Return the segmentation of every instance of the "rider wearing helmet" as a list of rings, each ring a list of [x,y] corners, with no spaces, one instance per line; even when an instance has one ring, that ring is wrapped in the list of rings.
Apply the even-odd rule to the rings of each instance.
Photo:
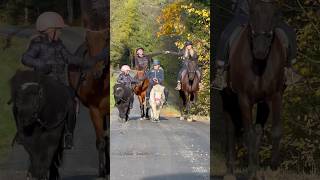
[[[93,67],[96,62],[106,59],[107,55],[106,49],[103,50],[102,54],[87,61],[82,58],[75,56],[68,51],[62,42],[59,38],[61,33],[61,29],[66,26],[62,17],[58,13],[54,12],[43,12],[38,18],[36,22],[36,28],[39,33],[32,39],[27,50],[23,55],[21,60],[23,64],[34,69],[36,71],[49,76],[55,80],[62,83],[68,88],[73,97],[75,97],[75,92],[69,85],[67,77],[66,66],[70,64],[78,65],[83,68],[89,68]],[[73,148],[73,132],[75,127],[76,119],[76,104],[74,101],[71,106],[68,111],[72,118],[68,118],[66,123],[66,127],[64,137],[64,148],[69,149]]]
[[[151,53],[149,54],[144,54],[144,49],[141,47],[140,47],[136,49],[136,53],[134,57],[133,56],[133,61],[135,65],[135,69],[139,70],[143,70],[148,71],[150,67],[152,57],[153,57],[164,53],[162,52]]]
[[[139,82],[135,79],[136,78],[131,77],[129,73],[130,73],[131,69],[128,65],[123,65],[121,68],[121,72],[117,80],[117,83],[123,84],[131,89],[132,87],[131,85]],[[133,95],[130,100],[130,109],[132,109],[133,105],[134,97]]]
[[[147,105],[149,108],[149,101],[151,89],[152,89],[154,85],[158,84],[163,85],[164,77],[164,72],[162,68],[160,66],[160,61],[156,59],[154,60],[153,61],[153,69],[152,69],[148,72],[147,76],[149,80],[149,85],[147,90],[146,99]],[[167,102],[169,93],[167,89],[165,88],[164,92],[165,94],[165,98],[166,100],[164,104]]]
[[[231,36],[234,36],[235,32],[247,25],[249,21],[249,0],[233,0],[234,4],[234,9],[235,15],[231,22],[227,25],[220,38],[217,50],[216,64],[217,68],[217,73],[213,82],[214,86],[219,89],[221,89],[227,86],[225,75],[226,75],[224,70],[228,63],[227,60],[228,60],[230,45]],[[291,65],[295,63],[296,61],[297,48],[296,35],[295,31],[287,24],[279,18],[279,20],[276,25],[276,28],[281,29],[286,35],[289,41],[288,44],[288,61],[286,69],[285,67],[286,74],[285,72],[286,78],[286,84],[291,84],[290,80],[293,80],[287,76],[293,76],[293,75],[297,76],[292,69]],[[278,16],[282,15],[278,11]]]
[[[196,64],[198,64],[198,56],[196,52],[193,48],[193,43],[189,40],[185,42],[185,46],[183,50],[184,51],[177,52],[165,51],[166,54],[171,54],[176,55],[182,57],[183,61],[183,65],[178,74],[177,81],[177,87],[174,89],[179,90],[181,89],[181,80],[182,74],[187,68],[188,62],[191,61],[196,61]],[[201,74],[200,69],[198,66],[196,70],[198,77],[199,75],[200,81],[201,79]]]

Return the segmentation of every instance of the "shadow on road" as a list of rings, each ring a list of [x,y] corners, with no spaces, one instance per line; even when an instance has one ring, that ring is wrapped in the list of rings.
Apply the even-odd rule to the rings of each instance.
[[[200,180],[209,179],[209,177],[207,177],[207,174],[199,174],[189,173],[186,173],[182,174],[175,174],[167,175],[155,176],[143,178],[142,180],[166,180],[170,179],[179,180],[198,180],[198,179]]]
[[[76,176],[71,176],[63,178],[61,179],[64,180],[97,180],[98,177],[95,175],[80,175]]]

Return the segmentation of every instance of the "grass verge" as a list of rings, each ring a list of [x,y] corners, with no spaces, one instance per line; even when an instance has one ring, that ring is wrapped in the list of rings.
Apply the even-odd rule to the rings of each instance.
[[[0,115],[0,161],[4,160],[5,157],[8,152],[10,145],[12,139],[16,131],[14,121],[12,114],[11,107],[6,103],[10,100],[10,96],[9,79],[13,76],[17,69],[22,68],[22,64],[20,63],[20,59],[22,54],[26,49],[28,41],[27,39],[13,38],[11,47],[5,50],[1,50],[0,57]],[[0,47],[3,47],[5,41],[1,37],[0,42]]]

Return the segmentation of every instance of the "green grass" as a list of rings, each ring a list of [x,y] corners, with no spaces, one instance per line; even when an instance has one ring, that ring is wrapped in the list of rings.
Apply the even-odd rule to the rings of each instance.
[[[12,45],[9,49],[3,50],[5,51],[1,50],[0,57],[0,161],[3,160],[8,151],[12,139],[16,131],[13,117],[12,115],[11,106],[7,105],[8,100],[9,102],[10,96],[9,81],[17,69],[22,67],[20,61],[22,53],[26,50],[26,47],[29,40],[25,39],[13,38]],[[0,47],[2,48],[4,44],[3,39],[0,39]]]
[[[111,74],[110,79],[110,109],[111,111],[114,106],[115,102],[115,101],[113,97],[113,86],[114,86],[116,81],[116,77],[115,76]]]

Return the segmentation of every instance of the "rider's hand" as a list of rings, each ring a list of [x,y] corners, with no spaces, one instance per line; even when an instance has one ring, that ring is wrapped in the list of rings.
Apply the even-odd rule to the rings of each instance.
[[[52,68],[52,65],[48,64],[43,64],[37,67],[38,72],[39,71],[46,74],[50,72]]]
[[[163,53],[168,54],[170,53],[170,51],[166,51]]]
[[[154,78],[153,77],[153,81],[157,83],[158,83],[158,79]]]

